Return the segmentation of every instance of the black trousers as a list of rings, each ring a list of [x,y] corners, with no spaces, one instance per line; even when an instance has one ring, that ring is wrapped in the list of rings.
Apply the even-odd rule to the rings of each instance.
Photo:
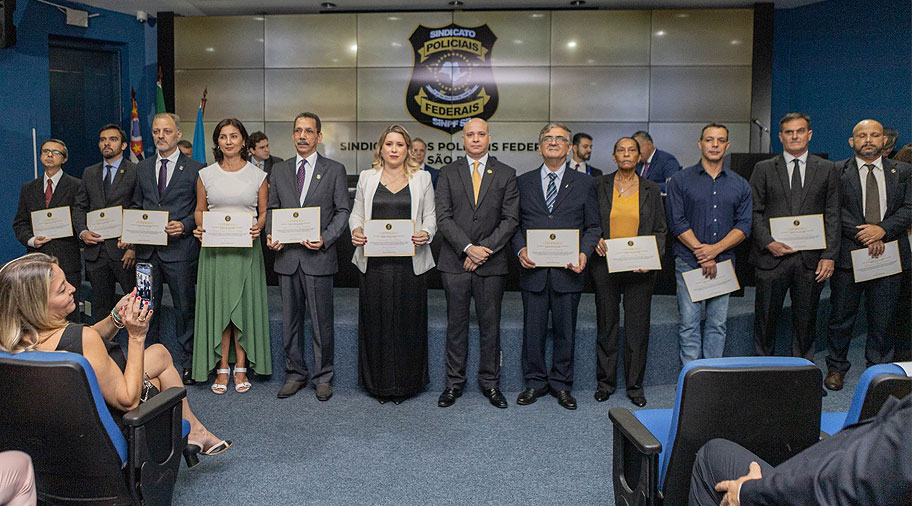
[[[867,323],[868,327],[865,354],[867,366],[894,361],[894,344],[889,337],[887,326],[892,319],[900,289],[902,273],[855,284],[853,271],[849,269],[837,268],[831,280],[832,305],[828,328],[828,347],[829,353],[826,358],[828,370],[844,373],[848,371],[850,367],[847,356],[861,298],[864,293],[866,300]]]
[[[754,338],[756,355],[770,356],[775,354],[777,335],[777,327],[786,294],[790,294],[792,305],[792,355],[814,361],[817,309],[823,284],[816,281],[815,269],[807,269],[799,253],[783,257],[778,266],[772,269],[756,269],[756,284]]]
[[[900,290],[893,318],[888,328],[889,337],[895,346],[894,361],[908,361],[912,360],[912,271],[903,271],[900,286]]]
[[[474,297],[480,337],[479,342],[480,350],[478,376],[479,385],[484,389],[499,388],[500,370],[500,328],[502,300],[505,288],[506,276],[480,276],[472,272],[454,273],[441,272],[442,283],[447,303],[446,360],[447,373],[446,384],[447,388],[463,388],[466,382],[466,365],[468,354],[468,339],[470,303]]]
[[[748,450],[733,442],[723,439],[713,439],[705,444],[697,453],[691,477],[688,506],[718,506],[725,494],[714,490],[715,485],[722,481],[736,479],[748,474],[751,461],[759,463],[762,476],[768,476],[774,468]]]
[[[182,356],[176,360],[184,368],[190,368],[192,364],[195,304],[195,287],[198,258],[189,259],[184,261],[165,262],[160,259],[157,252],[153,252],[150,258],[145,261],[152,265],[152,278],[153,315],[150,321],[150,326],[146,346],[160,342],[161,312],[160,308],[163,294],[163,283],[168,283],[173,305],[178,313],[176,320],[176,330],[177,340],[182,350]]]
[[[522,290],[524,324],[521,363],[527,388],[544,389],[546,386],[559,391],[572,389],[574,353],[575,331],[580,292],[561,293],[552,288],[550,274],[544,290],[538,292]],[[549,313],[553,324],[552,366],[549,373],[545,356]]]
[[[92,287],[92,305],[93,321],[97,322],[108,316],[118,299],[115,290],[115,283],[119,284],[125,294],[130,292],[135,285],[135,268],[124,269],[122,260],[110,258],[106,249],[102,245],[99,249],[99,256],[95,261],[85,261],[86,276]]]
[[[293,275],[278,275],[282,298],[283,324],[283,337],[286,360],[286,380],[307,381],[308,373],[304,351],[305,341],[304,322],[305,306],[310,315],[313,331],[313,340],[314,362],[312,378],[313,384],[330,383],[334,374],[334,322],[333,275],[321,276],[307,275],[299,268]]]
[[[627,396],[634,397],[643,395],[643,380],[645,374],[650,327],[651,301],[657,274],[653,272],[642,273],[626,272],[609,274],[605,257],[594,256],[587,268],[591,270],[595,290],[597,329],[596,350],[597,359],[596,374],[598,390],[614,393],[617,385],[618,340],[620,313],[619,309],[623,295],[624,318],[624,334],[625,348],[623,356]]]

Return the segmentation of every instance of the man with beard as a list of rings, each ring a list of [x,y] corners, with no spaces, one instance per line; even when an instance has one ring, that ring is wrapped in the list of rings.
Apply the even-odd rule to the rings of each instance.
[[[591,156],[593,141],[592,137],[588,134],[583,132],[579,132],[573,135],[571,152],[572,152],[571,158],[568,163],[570,168],[579,172],[585,173],[595,177],[603,175],[603,171],[591,166],[589,163]]]

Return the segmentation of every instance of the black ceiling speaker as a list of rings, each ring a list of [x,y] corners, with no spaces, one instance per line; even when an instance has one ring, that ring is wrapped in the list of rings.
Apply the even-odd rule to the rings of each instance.
[[[0,48],[4,48],[12,46],[16,43],[16,29],[13,23],[13,15],[15,10],[16,4],[15,0],[0,0]]]

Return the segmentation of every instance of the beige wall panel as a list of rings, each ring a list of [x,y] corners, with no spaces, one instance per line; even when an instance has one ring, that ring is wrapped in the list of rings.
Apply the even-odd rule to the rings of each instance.
[[[696,164],[700,159],[700,151],[698,145],[698,141],[702,129],[706,123],[651,123],[648,130],[657,148],[670,152],[676,157],[684,168]],[[750,123],[724,123],[729,129],[731,146],[728,152],[748,152],[750,141]]]
[[[406,98],[405,94],[411,74],[411,68],[358,68],[357,112],[359,121],[375,121],[388,122],[413,120],[406,108],[405,102]]]
[[[494,75],[499,94],[499,104],[497,112],[491,119],[498,121],[547,121],[549,114],[549,99],[550,76],[548,67],[499,67],[494,69]]]
[[[352,67],[356,65],[357,50],[356,14],[339,14],[337,15],[301,15],[267,16],[265,34],[265,64],[266,68],[327,67]]]
[[[634,65],[645,66],[649,65],[651,11],[586,11],[582,12],[562,11],[552,12],[551,65],[555,66],[574,65]]]
[[[649,110],[649,67],[551,67],[551,119],[563,121],[647,121]]]
[[[481,11],[456,11],[454,15],[455,24],[469,28],[487,24],[497,38],[492,50],[492,65],[509,66],[526,66],[549,65],[550,57],[550,13],[543,11],[513,11],[503,12]]]
[[[304,111],[312,111],[319,115],[322,121],[355,121],[355,96],[356,68],[344,69],[289,69],[285,70],[271,69],[266,71],[266,96],[265,101],[266,121],[292,121],[297,114]]]
[[[237,17],[176,17],[174,33],[175,55],[175,68],[180,69],[241,68],[263,68],[264,16],[239,16]]]
[[[653,67],[651,72],[650,89],[650,113],[649,117],[651,121],[691,121],[698,122],[721,121],[750,121],[751,87],[751,67]]]
[[[748,9],[717,9],[715,10],[653,10],[651,61],[653,65],[752,65],[753,11]]]
[[[208,89],[205,119],[217,121],[229,117],[234,117],[244,121],[263,121],[263,104],[264,98],[263,69],[255,70],[175,70],[175,111],[185,120],[195,120],[204,89]]]
[[[413,67],[413,52],[409,38],[415,29],[420,25],[434,28],[449,25],[452,21],[452,14],[447,12],[424,12],[420,13],[393,13],[359,14],[357,27],[359,48],[358,49],[358,67]]]

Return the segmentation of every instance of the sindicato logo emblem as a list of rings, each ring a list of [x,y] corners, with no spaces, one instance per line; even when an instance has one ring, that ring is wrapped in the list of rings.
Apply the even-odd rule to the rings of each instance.
[[[556,234],[552,233],[549,235],[549,239],[553,241],[554,240],[556,239]]]
[[[390,223],[386,224],[385,228],[389,231],[390,230],[392,230],[392,224],[388,224]]]
[[[451,134],[460,131],[467,120],[475,117],[487,120],[495,113],[498,105],[498,94],[491,66],[491,53],[496,37],[487,25],[469,28],[452,24],[444,27],[432,28],[419,25],[409,38],[414,51],[414,65],[406,93],[406,105],[410,114],[419,122]]]

